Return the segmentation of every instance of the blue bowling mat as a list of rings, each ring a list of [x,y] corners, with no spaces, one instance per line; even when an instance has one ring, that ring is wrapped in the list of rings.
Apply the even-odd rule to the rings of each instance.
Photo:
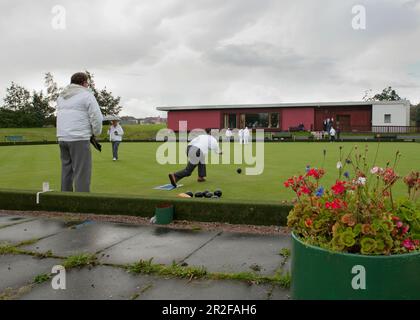
[[[175,188],[179,188],[183,186],[182,184],[178,184],[177,187],[175,187],[171,184],[164,184],[166,185],[158,186],[152,189],[161,190],[165,190],[169,191],[175,189]]]

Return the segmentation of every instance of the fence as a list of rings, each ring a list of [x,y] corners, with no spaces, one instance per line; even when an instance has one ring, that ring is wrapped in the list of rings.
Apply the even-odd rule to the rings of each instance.
[[[403,134],[407,134],[420,133],[420,126],[387,126],[384,125],[380,126],[352,126],[348,128],[344,128],[340,131],[342,132],[349,133],[380,133]]]

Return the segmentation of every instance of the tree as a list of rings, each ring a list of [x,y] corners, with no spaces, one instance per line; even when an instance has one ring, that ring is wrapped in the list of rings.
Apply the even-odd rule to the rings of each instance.
[[[363,98],[364,101],[396,101],[401,100],[401,98],[391,86],[384,88],[382,92],[374,95],[373,97],[369,97],[370,93],[371,95],[372,90],[369,90],[365,91],[365,94]]]
[[[27,89],[12,82],[11,86],[6,91],[6,96],[4,99],[4,104],[0,111],[0,126],[5,127],[40,127],[44,125],[49,117],[53,116],[54,109],[50,107],[48,98],[44,95],[42,91],[39,92],[33,91],[31,95]]]
[[[106,87],[99,91],[98,90],[94,81],[94,75],[86,70],[85,72],[88,77],[88,82],[89,86],[93,92],[94,95],[97,100],[100,107],[103,115],[118,115],[122,108],[120,104],[120,96],[114,97],[111,91],[107,91]]]
[[[29,91],[23,87],[13,82],[12,82],[11,86],[6,89],[6,95],[4,99],[4,103],[3,108],[8,110],[15,111],[24,111],[29,108],[31,96]]]
[[[31,112],[37,119],[41,119],[42,124],[43,124],[47,121],[46,120],[54,116],[54,114],[55,108],[51,107],[50,105],[50,101],[48,97],[45,97],[42,91],[39,92],[33,91],[32,96],[32,107]]]

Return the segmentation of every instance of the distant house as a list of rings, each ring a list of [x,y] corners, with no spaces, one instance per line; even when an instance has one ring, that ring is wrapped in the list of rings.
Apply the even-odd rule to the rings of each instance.
[[[159,116],[157,117],[149,117],[138,119],[137,119],[139,124],[165,124],[167,122],[167,118],[164,118]]]
[[[137,119],[135,117],[129,116],[124,116],[119,119],[121,119],[120,124],[123,125],[128,125],[137,124],[139,123]]]

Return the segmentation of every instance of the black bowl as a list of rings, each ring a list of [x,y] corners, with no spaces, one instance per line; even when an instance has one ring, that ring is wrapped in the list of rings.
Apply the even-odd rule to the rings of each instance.
[[[220,190],[215,190],[214,193],[215,196],[220,197],[222,196],[222,191]]]

